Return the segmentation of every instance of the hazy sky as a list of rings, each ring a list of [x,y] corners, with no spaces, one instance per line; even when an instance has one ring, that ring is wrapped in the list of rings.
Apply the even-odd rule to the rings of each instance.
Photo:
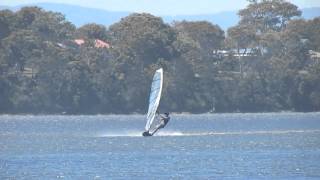
[[[167,15],[190,14],[201,14],[214,13],[224,11],[237,10],[243,8],[247,5],[247,0],[1,0],[0,5],[13,6],[34,3],[46,2],[59,3],[78,5],[86,7],[98,8],[107,10],[118,11],[143,12],[148,12],[157,15]],[[320,0],[288,0],[300,8],[313,7],[320,7]]]

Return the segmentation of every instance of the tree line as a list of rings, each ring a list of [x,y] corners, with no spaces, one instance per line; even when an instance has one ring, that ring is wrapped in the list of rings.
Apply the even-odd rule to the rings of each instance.
[[[66,20],[64,15],[56,12],[46,11],[38,7],[24,7],[17,11],[0,10],[0,113],[59,113],[82,114],[111,113],[146,113],[151,80],[156,69],[160,67],[164,68],[164,89],[161,101],[161,110],[173,112],[189,112],[193,113],[216,112],[320,111],[320,46],[320,17],[310,20],[300,18],[301,12],[295,5],[283,0],[249,0],[249,5],[238,12],[240,19],[238,24],[224,32],[219,26],[205,21],[183,21],[166,24],[161,18],[145,13],[135,13],[123,18],[118,22],[108,27],[102,25],[91,23],[78,28]],[[107,43],[107,47],[96,47],[97,40]],[[77,38],[82,43],[76,43]]]

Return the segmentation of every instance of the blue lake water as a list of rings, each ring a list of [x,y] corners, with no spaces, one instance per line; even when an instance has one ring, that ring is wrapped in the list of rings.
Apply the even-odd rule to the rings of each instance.
[[[145,122],[145,116],[137,115],[55,116],[20,116],[4,115],[0,116],[0,179],[320,179],[320,113],[263,113],[255,114],[172,115],[171,120],[166,128],[161,130],[155,137],[141,137]]]

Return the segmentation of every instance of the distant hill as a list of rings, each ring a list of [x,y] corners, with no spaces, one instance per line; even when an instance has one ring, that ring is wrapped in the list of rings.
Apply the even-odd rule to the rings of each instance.
[[[212,14],[194,15],[188,15],[168,16],[163,16],[164,21],[169,23],[173,21],[180,21],[184,20],[191,21],[199,21],[203,20],[211,22],[211,23],[219,25],[221,28],[225,30],[232,26],[236,25],[238,23],[239,19],[237,12],[233,11],[227,11],[229,12],[224,12]]]
[[[308,8],[302,9],[302,17],[306,19],[312,19],[316,17],[320,17],[320,7],[311,7],[313,8]]]
[[[73,5],[62,4],[50,3],[38,3],[36,4],[29,4],[24,6],[38,6],[51,11],[60,12],[65,15],[67,19],[73,23],[78,27],[83,25],[87,23],[95,23],[102,24],[108,26],[116,22],[120,21],[121,18],[127,16],[132,12],[120,12],[110,11],[99,9],[89,8]],[[213,23],[218,25],[225,30],[232,26],[238,24],[239,18],[236,11],[229,11],[225,12],[211,14],[193,15],[188,15],[166,16],[161,16],[165,22],[170,23],[173,21],[180,21],[184,20],[191,21],[196,21],[205,20]],[[302,17],[306,19],[311,19],[315,17],[320,17],[320,7],[315,7],[313,8],[308,8],[302,9]],[[22,6],[13,7],[1,6],[0,5],[0,9],[7,9],[16,10],[22,7]]]
[[[103,10],[99,9],[89,8],[79,6],[63,4],[49,3],[38,3],[36,4],[32,4],[22,5],[25,6],[37,6],[50,11],[59,12],[65,15],[67,20],[71,21],[73,23],[78,27],[88,23],[95,23],[102,24],[108,26],[114,23],[119,21],[121,18],[126,16],[130,14],[130,12],[116,12]],[[21,8],[23,6],[19,6],[17,7],[12,7],[9,9],[13,10],[16,10]]]

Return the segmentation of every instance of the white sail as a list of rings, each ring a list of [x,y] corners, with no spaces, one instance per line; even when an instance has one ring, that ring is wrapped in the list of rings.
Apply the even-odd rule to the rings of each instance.
[[[147,122],[145,128],[146,131],[149,131],[154,121],[159,104],[161,96],[163,83],[163,70],[164,69],[160,68],[155,73],[153,77],[150,94],[149,101],[149,105],[147,115]]]

